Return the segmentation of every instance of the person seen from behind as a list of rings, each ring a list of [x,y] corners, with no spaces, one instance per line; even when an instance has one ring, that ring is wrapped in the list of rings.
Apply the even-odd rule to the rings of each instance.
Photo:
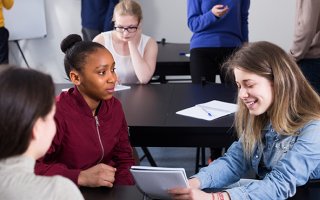
[[[39,200],[43,199],[52,200],[60,199],[63,200],[84,200],[76,185],[66,178],[59,176],[47,177],[35,175],[34,170],[36,160],[44,155],[50,146],[53,138],[56,133],[56,127],[54,117],[56,109],[54,97],[55,91],[53,82],[50,76],[34,70],[12,66],[3,68],[0,73],[0,151],[0,193],[1,199],[12,200],[28,200],[32,199]]]

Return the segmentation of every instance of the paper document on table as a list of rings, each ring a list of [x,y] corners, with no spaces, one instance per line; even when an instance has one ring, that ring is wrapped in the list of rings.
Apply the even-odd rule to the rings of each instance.
[[[115,84],[115,87],[114,91],[118,91],[130,89],[132,87],[129,86],[117,84],[116,86]],[[62,91],[67,91],[71,88],[63,88]]]
[[[117,84],[115,87],[115,91],[117,91],[126,90],[131,88],[131,86],[123,85],[121,84]]]
[[[167,191],[169,189],[178,187],[183,188],[189,187],[188,182],[184,168],[166,168],[160,167],[138,166],[132,166],[130,170],[132,174],[139,189],[149,197],[153,199],[171,199]]]
[[[237,111],[237,104],[229,103],[216,100],[211,101],[206,103],[198,104],[192,107],[178,111],[176,114],[192,117],[205,120],[210,121],[217,118],[233,113]]]

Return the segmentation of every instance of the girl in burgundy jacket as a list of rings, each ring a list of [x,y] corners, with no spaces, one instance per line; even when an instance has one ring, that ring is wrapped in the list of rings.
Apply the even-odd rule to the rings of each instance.
[[[127,125],[121,104],[113,95],[114,90],[117,79],[114,66],[115,65],[113,57],[105,47],[97,43],[83,41],[79,35],[71,34],[64,39],[61,43],[61,49],[65,54],[64,63],[66,73],[75,86],[68,91],[60,94],[57,98],[55,119],[57,126],[57,133],[47,154],[36,163],[36,173],[43,175],[61,175],[67,177],[77,184],[81,186],[97,187],[102,186],[111,187],[115,184],[129,185],[134,183],[133,179],[128,169],[134,164],[132,149],[129,142]]]

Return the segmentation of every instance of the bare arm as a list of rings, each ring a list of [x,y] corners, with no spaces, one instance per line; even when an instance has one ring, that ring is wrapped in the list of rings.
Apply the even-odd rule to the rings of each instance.
[[[138,42],[135,42],[135,40],[129,41],[128,44],[133,66],[138,79],[140,83],[145,84],[149,82],[152,77],[155,70],[156,64],[157,55],[158,51],[158,47],[154,39],[150,38],[146,45],[143,56],[139,53],[138,48]]]
[[[104,38],[102,33],[99,34],[91,41],[99,43],[104,46],[105,46],[104,43],[105,43]]]

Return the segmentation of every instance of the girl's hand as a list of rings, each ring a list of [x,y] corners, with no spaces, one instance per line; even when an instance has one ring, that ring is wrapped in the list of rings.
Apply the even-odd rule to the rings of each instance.
[[[93,187],[101,187],[99,186],[113,187],[113,183],[115,180],[115,175],[116,169],[108,165],[100,163],[86,170],[81,171],[78,178],[78,185],[82,186]]]
[[[212,200],[212,195],[211,193],[207,193],[202,191],[198,189],[192,188],[175,188],[168,190],[168,192],[171,195],[172,199],[177,200]]]
[[[137,31],[133,34],[136,34],[131,38],[128,40],[128,44],[131,45],[136,46],[134,47],[138,47],[141,37],[142,32],[141,27],[138,27]]]

